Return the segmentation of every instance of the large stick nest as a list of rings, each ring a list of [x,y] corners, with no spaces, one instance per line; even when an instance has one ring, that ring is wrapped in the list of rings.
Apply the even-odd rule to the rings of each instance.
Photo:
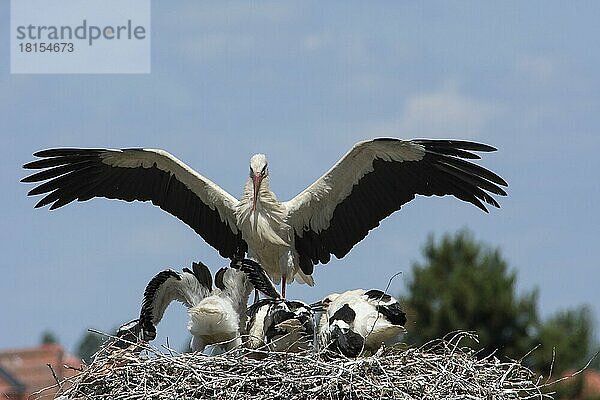
[[[240,348],[218,356],[208,356],[196,353],[164,353],[150,345],[140,354],[125,350],[109,352],[105,350],[80,374],[61,383],[60,399],[250,399],[254,400],[271,399],[495,399],[552,398],[543,392],[544,386],[533,372],[517,361],[502,362],[493,356],[478,358],[476,352],[462,344],[466,338],[476,340],[476,336],[463,332],[458,332],[446,338],[431,342],[419,348],[394,348],[382,350],[373,355],[354,359],[339,358],[329,359],[318,353],[291,354],[287,353],[271,353],[264,359],[253,358],[248,350]]]

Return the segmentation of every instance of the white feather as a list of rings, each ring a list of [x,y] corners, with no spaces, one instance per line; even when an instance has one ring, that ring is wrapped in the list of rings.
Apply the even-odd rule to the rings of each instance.
[[[110,166],[130,168],[136,168],[140,167],[147,168],[154,166],[163,171],[168,172],[174,176],[189,189],[193,191],[200,199],[212,209],[217,209],[222,223],[226,223],[235,235],[238,232],[234,215],[234,211],[237,204],[238,200],[212,181],[200,174],[168,152],[158,149],[144,149],[144,152],[127,150],[106,150],[101,154],[102,162]]]
[[[245,331],[247,302],[253,287],[243,272],[227,267],[223,276],[224,289],[214,288],[211,292],[199,283],[193,274],[183,271],[180,281],[174,277],[170,277],[160,286],[152,300],[153,308],[153,318],[152,322],[155,326],[159,323],[166,308],[172,300],[179,300],[187,306],[190,319],[188,323],[188,329],[193,337],[191,346],[194,351],[202,351],[206,345],[221,345],[225,350],[241,345],[241,336]]]
[[[98,150],[94,149],[50,149],[36,154],[47,159],[25,165],[26,169],[43,169],[65,164],[70,172],[50,180],[56,189],[40,201],[39,206],[54,202],[51,207],[59,207],[75,199],[83,201],[95,196],[125,199],[150,200],[185,221],[225,256],[233,258],[244,245],[238,235],[239,231],[248,248],[248,254],[260,262],[273,280],[278,283],[284,275],[289,283],[295,279],[313,285],[313,278],[301,272],[300,264],[312,273],[312,267],[319,262],[326,263],[332,254],[341,258],[385,217],[418,194],[429,195],[453,195],[486,210],[480,200],[498,207],[497,202],[487,193],[507,195],[501,187],[508,184],[494,173],[465,160],[478,157],[467,151],[494,151],[493,147],[471,142],[440,140],[404,140],[392,138],[382,138],[359,142],[322,176],[292,199],[282,203],[269,188],[269,177],[267,160],[265,154],[255,154],[250,161],[250,175],[239,201],[209,179],[201,175],[166,151],[155,149]],[[220,229],[210,231],[212,224],[197,223],[198,210],[183,208],[179,198],[172,197],[164,204],[165,191],[128,191],[126,186],[136,174],[121,174],[125,168],[155,168],[171,175],[159,174],[162,182],[143,182],[152,188],[159,184],[169,189],[172,177],[194,193],[192,203],[204,210],[203,204],[216,211],[220,220],[234,235]],[[107,168],[97,192],[85,187],[79,192],[63,191],[64,188],[75,189],[81,186],[81,180],[87,177],[96,179],[98,157],[101,164],[123,168],[119,173]],[[431,156],[425,164],[413,164],[411,168],[397,169],[398,163],[422,161],[427,153]],[[369,179],[360,180],[374,170],[376,160],[391,161],[395,163],[383,163]],[[370,210],[370,195],[382,195],[376,202],[381,209]],[[38,173],[23,179],[28,182],[43,181],[46,175]],[[346,220],[355,217],[354,213],[363,213],[363,218],[346,227]],[[367,183],[377,188],[372,194],[359,185]],[[47,188],[38,185],[31,194],[47,193]],[[90,162],[93,168],[77,165],[82,157]],[[178,190],[177,195],[188,196],[190,192]],[[424,175],[414,172],[425,166]],[[348,198],[357,187],[357,197]],[[295,244],[298,237],[298,246],[303,253],[299,254]],[[145,174],[150,181],[156,175]],[[391,179],[390,185],[381,179]],[[336,223],[331,225],[335,213]],[[309,230],[312,237],[305,238]],[[404,189],[405,178],[409,184]],[[319,235],[329,229],[327,234]]]
[[[348,328],[362,336],[365,340],[365,349],[375,351],[384,343],[388,345],[396,343],[400,340],[405,330],[402,326],[392,324],[386,317],[377,311],[377,305],[388,305],[396,301],[393,297],[391,301],[385,302],[371,299],[365,295],[366,290],[362,289],[355,289],[339,294],[335,293],[328,296],[323,300],[325,311],[321,316],[319,323],[319,340],[322,345],[326,345],[329,340],[331,328],[336,324],[340,327]],[[353,323],[347,324],[343,321],[334,321],[333,325],[329,325],[329,319],[340,309],[347,304],[356,314]]]
[[[391,143],[387,142],[381,142],[369,140],[356,143],[350,151],[322,176],[307,188],[292,199],[283,204],[287,211],[287,221],[295,230],[298,235],[302,237],[304,227],[308,227],[317,233],[328,228],[336,206],[350,194],[354,185],[358,183],[361,178],[373,170],[373,161],[377,158],[384,160],[405,161],[416,161],[422,159],[425,153],[423,146],[413,143],[408,140],[398,140]]]

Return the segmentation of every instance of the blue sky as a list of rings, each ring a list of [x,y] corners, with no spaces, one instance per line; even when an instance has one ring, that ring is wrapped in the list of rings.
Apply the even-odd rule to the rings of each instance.
[[[0,293],[1,314],[0,348],[36,345],[43,330],[51,329],[70,350],[88,327],[107,330],[138,315],[142,291],[152,276],[165,267],[180,268],[200,259],[216,270],[227,263],[186,225],[149,204],[98,200],[73,204],[53,212],[32,209],[36,200],[25,196],[31,187],[18,182],[26,173],[21,168],[35,150],[59,146],[164,148],[238,197],[246,177],[249,157],[258,151],[268,154],[272,188],[282,200],[289,199],[315,180],[358,140],[380,136],[472,139],[494,145],[500,151],[486,155],[482,163],[509,181],[509,196],[501,199],[502,208],[487,214],[452,198],[419,198],[386,220],[346,257],[315,269],[316,287],[290,286],[290,296],[313,301],[331,292],[360,287],[385,287],[392,273],[404,271],[390,286],[393,293],[401,292],[428,233],[441,234],[467,227],[481,240],[501,248],[510,265],[517,270],[520,292],[539,287],[541,314],[589,303],[597,319],[600,308],[600,216],[595,206],[599,197],[600,100],[599,3],[516,2],[255,2],[152,2],[152,73],[148,75],[10,75],[9,70],[9,1],[0,6],[0,115],[3,150],[0,165],[2,223]],[[158,331],[177,349],[187,342],[184,307],[172,305]]]

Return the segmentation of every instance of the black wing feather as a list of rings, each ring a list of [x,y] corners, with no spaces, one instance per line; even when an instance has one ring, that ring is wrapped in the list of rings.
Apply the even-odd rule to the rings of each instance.
[[[388,294],[380,290],[376,289],[370,289],[364,293],[369,299],[374,300],[380,302],[387,302],[391,301],[392,297]]]
[[[188,188],[173,175],[154,166],[147,168],[131,168],[111,166],[102,162],[102,156],[108,151],[104,149],[85,149],[65,148],[39,151],[34,156],[43,158],[23,165],[24,169],[44,169],[24,178],[22,182],[42,182],[30,191],[28,195],[47,194],[34,206],[37,208],[49,205],[52,211],[76,200],[85,201],[95,197],[101,197],[131,201],[149,201],[175,216],[191,227],[209,244],[218,250],[220,255],[227,258],[233,258],[238,251],[247,252],[247,245],[241,236],[241,232],[234,234],[231,228],[222,221],[217,210],[204,203]],[[141,149],[125,149],[129,151],[146,151]]]
[[[281,294],[277,290],[275,286],[260,264],[250,259],[245,259],[241,260],[233,260],[230,267],[238,269],[245,273],[248,279],[257,290],[269,297],[276,299],[281,298]]]
[[[183,270],[193,274],[200,283],[210,291],[212,291],[212,276],[207,266],[200,261],[198,263],[192,262],[192,271],[186,268],[183,269]]]
[[[376,306],[377,311],[383,315],[388,321],[394,325],[401,326],[405,326],[407,319],[405,313],[397,302],[390,305],[380,305]]]
[[[471,151],[486,152],[496,151],[494,147],[480,143],[456,140],[415,139],[413,143],[423,146],[425,153],[421,160],[400,162],[377,159],[373,160],[373,171],[365,174],[353,188],[349,195],[336,206],[328,228],[317,232],[305,226],[302,232],[295,231],[295,245],[299,255],[299,263],[303,273],[311,274],[315,263],[328,263],[332,254],[340,259],[385,218],[419,195],[430,196],[452,195],[460,199],[471,203],[486,212],[488,211],[484,203],[500,208],[498,203],[489,193],[505,197],[506,191],[499,186],[507,186],[506,181],[493,172],[467,160],[481,158]],[[379,138],[374,141],[398,141],[392,138]]]
[[[174,278],[181,281],[181,276],[176,272],[169,269],[160,272],[150,280],[144,292],[142,305],[140,313],[139,321],[141,328],[141,337],[143,340],[150,341],[156,337],[156,328],[154,324],[154,303],[157,292],[161,286],[170,278]]]

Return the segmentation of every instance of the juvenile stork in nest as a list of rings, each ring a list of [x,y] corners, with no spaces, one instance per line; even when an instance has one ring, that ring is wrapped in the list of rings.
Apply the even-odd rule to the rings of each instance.
[[[276,283],[281,282],[284,297],[286,283],[295,280],[313,285],[313,265],[329,263],[332,254],[341,259],[385,218],[418,195],[431,196],[451,195],[471,203],[487,212],[485,204],[500,207],[491,194],[504,196],[507,183],[496,174],[467,160],[481,158],[473,152],[488,152],[497,150],[487,145],[468,141],[448,140],[378,138],[358,143],[321,177],[291,200],[281,203],[270,189],[270,176],[266,157],[260,153],[251,157],[249,176],[240,199],[235,198],[213,182],[195,171],[166,151],[150,149],[96,149],[62,148],[41,151],[33,154],[42,159],[25,164],[23,168],[43,170],[25,178],[22,182],[44,182],[30,191],[29,195],[46,194],[35,207],[50,205],[51,211],[75,200],[85,201],[95,197],[103,197],[128,201],[149,201],[180,219],[191,227],[224,257],[233,259],[246,253],[261,264]]]
[[[319,323],[319,339],[321,346],[349,357],[357,357],[364,349],[374,352],[383,344],[392,345],[400,341],[405,331],[406,316],[397,299],[377,289],[366,290],[362,289],[358,289],[345,292],[341,294],[335,293],[329,295],[320,303],[324,311],[321,315]]]
[[[262,267],[257,263],[251,260],[233,260],[230,267],[238,269],[245,273],[248,279],[257,290],[268,296],[249,307],[247,311],[248,319],[246,330],[248,338],[244,345],[251,349],[257,349],[281,352],[290,352],[295,353],[313,349],[313,337],[315,329],[313,308],[302,301],[285,299],[278,291]]]
[[[228,267],[222,268],[215,274],[215,288],[212,287],[212,277],[207,267],[201,263],[193,263],[192,270],[185,267],[181,273],[170,269],[161,271],[151,279],[145,290],[139,320],[122,326],[117,336],[131,337],[131,331],[144,341],[153,340],[156,336],[156,327],[161,320],[168,305],[173,301],[181,302],[188,308],[189,320],[188,329],[192,335],[191,347],[192,351],[202,351],[208,345],[217,345],[225,351],[238,346],[242,343],[241,335],[245,332],[247,300],[253,287],[244,273]]]

